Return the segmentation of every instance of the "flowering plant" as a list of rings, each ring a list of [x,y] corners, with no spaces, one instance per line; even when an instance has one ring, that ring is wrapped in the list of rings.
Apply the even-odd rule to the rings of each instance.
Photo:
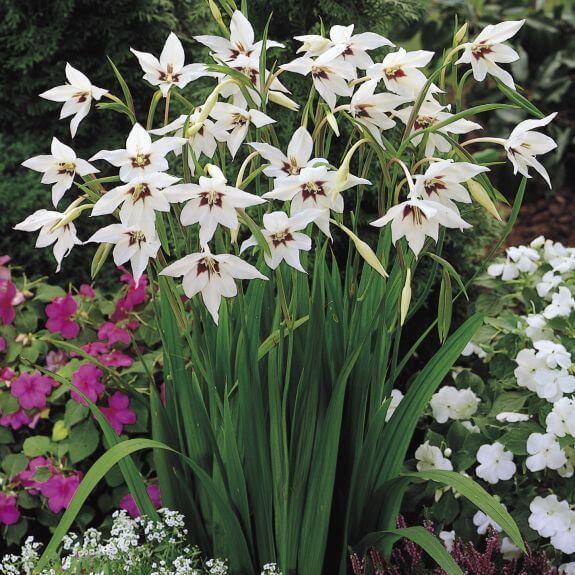
[[[105,418],[118,434],[146,432],[148,423],[148,406],[137,391],[142,367],[131,343],[148,346],[148,357],[153,355],[155,334],[144,325],[149,320],[145,305],[148,297],[145,278],[137,288],[131,275],[125,271],[121,277],[123,288],[113,301],[86,284],[68,292],[41,279],[30,280],[9,265],[9,258],[2,257],[0,267],[0,275],[5,297],[2,301],[2,319],[0,327],[0,458],[0,526],[3,532],[1,549],[20,541],[32,527],[37,535],[58,523],[58,515],[67,508],[85,472],[105,447],[100,429],[90,416],[83,394],[99,405]],[[109,496],[96,505],[95,497],[77,520],[79,525],[85,525],[98,513],[108,513],[126,493],[120,477],[109,476]],[[69,378],[77,391],[71,391],[59,383]],[[130,510],[129,499],[123,499],[121,505]]]
[[[457,367],[451,378],[430,401],[434,424],[429,427],[425,444],[436,459],[427,458],[430,468],[451,469],[471,475],[488,484],[518,521],[527,541],[533,546],[548,549],[550,554],[567,557],[575,552],[575,502],[570,484],[575,463],[575,378],[573,374],[575,290],[573,271],[575,267],[575,250],[538,236],[530,245],[507,248],[505,257],[489,266],[479,284],[490,289],[478,297],[476,307],[486,313],[485,324],[464,351],[465,356],[478,356],[471,368]],[[481,512],[475,513],[452,493],[437,491],[432,513],[438,519],[453,526],[458,535],[469,536],[470,515],[474,513],[473,522],[480,535],[490,527],[501,529]],[[426,464],[421,454],[415,453],[418,469]]]
[[[31,166],[58,180],[74,199],[64,211],[40,210],[15,227],[21,231],[39,231],[38,246],[53,245],[57,265],[80,242],[77,225],[88,210],[94,217],[116,218],[86,240],[100,244],[92,267],[96,273],[110,252],[118,266],[130,262],[136,284],[147,268],[155,296],[154,307],[162,341],[166,405],[162,404],[153,378],[150,383],[153,440],[118,441],[94,406],[90,404],[113,446],[89,471],[45,552],[43,562],[51,555],[92,487],[119,461],[139,509],[153,518],[154,510],[128,455],[153,447],[163,502],[188,516],[193,541],[209,553],[222,549],[233,573],[254,572],[257,566],[272,560],[288,573],[348,572],[347,546],[364,546],[375,539],[388,550],[400,534],[414,538],[451,574],[461,571],[426,530],[397,531],[395,521],[407,482],[430,480],[450,485],[504,526],[514,543],[524,546],[516,526],[504,509],[478,485],[452,472],[428,471],[402,476],[402,466],[420,413],[482,321],[476,314],[450,335],[452,302],[467,289],[454,268],[440,256],[446,230],[469,228],[466,212],[483,207],[498,217],[495,201],[503,200],[469,150],[477,143],[498,145],[523,177],[499,245],[515,222],[530,170],[546,175],[536,157],[555,145],[539,131],[551,118],[524,120],[507,139],[477,138],[460,142],[460,136],[481,128],[472,118],[498,108],[521,108],[538,118],[544,115],[516,92],[512,78],[500,65],[518,57],[505,42],[520,29],[522,21],[490,26],[467,43],[465,27],[455,33],[452,49],[429,69],[434,53],[396,49],[388,39],[370,32],[355,34],[353,26],[334,26],[327,34],[299,36],[301,57],[279,66],[272,56],[281,45],[269,39],[267,25],[259,41],[245,13],[228,0],[222,2],[229,27],[215,2],[209,4],[223,35],[195,37],[210,50],[214,64],[187,64],[183,47],[175,35],[170,35],[159,57],[133,49],[147,82],[156,88],[145,123],[139,122],[130,89],[114,67],[123,97],[96,88],[68,64],[69,84],[49,91],[42,96],[64,102],[63,115],[74,114],[73,134],[93,99],[106,99],[95,106],[125,115],[131,124],[124,147],[97,152],[88,162],[119,167],[119,175],[81,175],[82,166],[69,153],[66,160]],[[311,88],[299,124],[288,142],[280,143],[274,125],[280,107],[300,111],[286,86],[290,73],[311,77]],[[443,345],[411,382],[406,397],[391,414],[392,391],[422,341],[437,325]],[[438,314],[407,353],[401,347],[402,332],[426,301],[439,268],[442,275]],[[463,107],[462,89],[472,76],[482,82],[489,72],[511,103]],[[364,241],[360,220],[371,188],[378,208],[370,223],[380,230],[374,242]],[[415,302],[411,302],[412,281],[423,258],[431,258],[434,268]],[[202,77],[216,83],[207,99],[198,103],[192,87]],[[164,106],[163,123],[155,118],[160,101]],[[349,249],[341,248],[340,237],[350,238]],[[380,48],[388,52],[377,61],[372,58]]]

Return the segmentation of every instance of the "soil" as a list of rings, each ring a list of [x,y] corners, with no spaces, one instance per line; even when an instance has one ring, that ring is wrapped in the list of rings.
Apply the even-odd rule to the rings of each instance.
[[[508,246],[525,245],[541,234],[546,238],[561,242],[566,246],[575,246],[575,224],[573,218],[572,208],[575,197],[575,192],[565,187],[563,190],[557,191],[550,197],[542,197],[527,203],[522,206],[519,218],[506,242]]]

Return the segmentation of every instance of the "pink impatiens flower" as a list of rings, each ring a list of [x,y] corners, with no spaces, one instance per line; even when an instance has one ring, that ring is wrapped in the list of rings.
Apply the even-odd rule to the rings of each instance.
[[[6,525],[12,525],[16,523],[20,517],[20,512],[17,506],[15,497],[2,492],[0,492],[0,523]]]
[[[46,398],[51,392],[54,383],[52,379],[37,372],[32,373],[23,373],[11,383],[11,394],[18,399],[20,406],[24,409],[29,410],[34,408],[43,409],[46,405]]]
[[[47,481],[38,485],[42,494],[48,499],[48,506],[53,513],[58,513],[62,510],[68,507],[80,483],[81,478],[79,474],[75,474],[70,476],[58,475],[54,475]]]
[[[108,407],[101,407],[100,409],[110,424],[119,436],[122,433],[124,425],[133,425],[136,421],[136,413],[130,409],[130,402],[129,397],[117,390],[108,400]]]
[[[111,322],[105,322],[100,328],[98,332],[98,338],[101,340],[107,340],[109,345],[119,342],[126,344],[130,344],[131,340],[130,333],[126,330]]]
[[[40,456],[30,460],[27,469],[19,473],[14,479],[19,482],[22,487],[26,488],[31,495],[36,495],[41,488],[44,482],[39,482],[33,479],[37,471],[38,471],[42,468],[46,468],[50,471],[50,476],[56,473],[56,469],[50,460],[44,457]]]
[[[124,272],[120,278],[121,281],[128,284],[128,287],[126,295],[119,299],[116,304],[114,312],[111,317],[111,321],[116,322],[126,319],[128,313],[134,309],[138,305],[144,303],[147,299],[147,290],[146,290],[148,283],[146,274],[142,274],[137,286],[133,277],[128,271],[122,268]]]
[[[110,367],[129,367],[132,365],[133,361],[131,357],[118,350],[110,350],[107,344],[102,342],[91,342],[82,346],[83,350],[91,356],[99,360],[104,365]]]
[[[7,346],[6,339],[0,336],[0,353],[4,352],[6,350]]]
[[[45,363],[46,367],[49,371],[56,372],[68,362],[68,357],[65,351],[61,350],[52,350],[47,353]]]
[[[10,280],[0,280],[0,319],[4,325],[10,325],[13,321],[15,317],[14,300],[16,297],[18,292],[15,285]]]
[[[22,409],[14,413],[1,415],[0,418],[0,426],[5,427],[10,427],[15,431],[19,429],[24,426],[27,426],[33,428],[35,425],[35,420],[29,417],[23,409]]]
[[[140,511],[136,504],[132,495],[129,493],[121,499],[119,504],[120,508],[127,511],[132,518],[136,518],[141,515]],[[155,484],[152,484],[147,487],[147,491],[152,503],[156,509],[160,508],[162,504],[160,490],[159,486]]]
[[[95,403],[104,390],[104,386],[101,380],[103,373],[99,368],[92,364],[83,364],[72,376],[72,384],[77,388],[93,402]],[[72,391],[71,396],[74,400],[84,405],[88,403],[76,392]]]
[[[77,337],[80,331],[80,325],[72,319],[78,308],[77,304],[70,293],[65,296],[54,298],[51,303],[46,306],[46,314],[48,318],[46,325],[47,329],[53,333],[60,333],[66,339],[73,339]]]
[[[87,299],[93,299],[95,296],[95,292],[93,288],[88,284],[82,284],[79,289],[79,294],[83,297]]]

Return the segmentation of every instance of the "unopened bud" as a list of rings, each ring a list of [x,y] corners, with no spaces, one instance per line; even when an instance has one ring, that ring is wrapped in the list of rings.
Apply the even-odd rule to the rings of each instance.
[[[327,122],[337,137],[340,135],[338,126],[336,118],[332,112],[331,111],[326,114],[326,118]]]
[[[456,46],[460,44],[465,37],[467,32],[468,27],[468,23],[466,21],[459,29],[456,33],[454,37],[454,45]]]
[[[478,203],[489,213],[495,217],[498,221],[502,221],[502,219],[498,212],[494,203],[482,185],[474,180],[468,180],[467,185],[472,198]]]
[[[284,93],[276,91],[268,91],[268,97],[269,101],[293,111],[299,111],[299,104],[288,97]]]
[[[412,293],[411,284],[411,268],[408,268],[407,270],[405,282],[401,295],[400,310],[400,324],[403,325],[407,316],[411,300]]]

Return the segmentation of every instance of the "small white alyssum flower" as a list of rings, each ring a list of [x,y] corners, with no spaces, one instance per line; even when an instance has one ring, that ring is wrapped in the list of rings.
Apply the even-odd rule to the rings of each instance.
[[[508,480],[512,478],[516,471],[516,466],[513,460],[513,452],[505,450],[504,446],[500,442],[496,442],[490,445],[486,444],[481,446],[476,455],[477,460],[480,465],[476,468],[476,475],[491,484],[495,484],[502,480]]]
[[[22,163],[23,166],[39,172],[43,172],[42,183],[47,184],[53,184],[52,189],[52,201],[55,208],[67,190],[71,188],[76,172],[80,177],[100,171],[86,161],[77,157],[73,149],[59,141],[56,137],[53,137],[51,145],[51,155],[41,155],[30,158]]]
[[[84,74],[67,63],[65,69],[66,77],[69,83],[64,85],[58,86],[40,94],[41,97],[56,102],[64,102],[59,119],[63,119],[73,115],[70,125],[72,139],[76,134],[78,126],[82,119],[86,117],[90,111],[92,99],[100,100],[104,94],[108,93],[108,90],[96,87],[90,81]]]
[[[176,35],[171,31],[166,41],[159,59],[149,53],[138,51],[131,48],[132,53],[137,57],[141,67],[144,72],[144,79],[154,86],[158,86],[165,98],[172,85],[182,89],[190,82],[207,74],[205,65],[196,63],[185,65],[185,55],[182,44]]]
[[[165,137],[153,142],[150,135],[140,124],[136,123],[131,130],[126,141],[126,149],[102,150],[93,156],[90,161],[102,159],[107,161],[113,165],[120,168],[120,177],[122,181],[127,182],[145,173],[158,172],[164,172],[170,168],[165,156],[170,152],[185,144],[187,140],[183,138],[173,137]]]
[[[198,293],[201,293],[203,301],[214,321],[217,325],[219,318],[219,308],[222,297],[229,298],[234,297],[237,293],[236,279],[258,279],[267,280],[268,278],[262,274],[252,265],[231,254],[212,255],[207,248],[205,251],[188,255],[164,268],[160,274],[175,277],[183,276],[182,286],[187,297],[191,298]]]

